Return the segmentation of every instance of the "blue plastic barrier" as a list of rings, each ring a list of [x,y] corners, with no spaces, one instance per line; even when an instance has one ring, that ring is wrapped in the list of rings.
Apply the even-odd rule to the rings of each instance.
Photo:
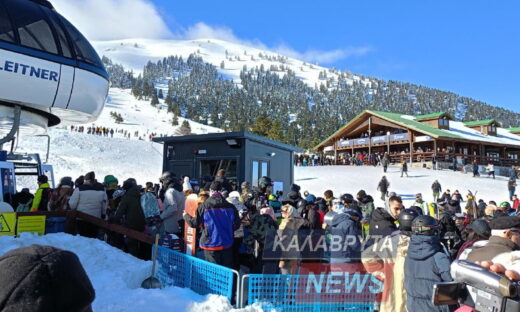
[[[338,275],[335,275],[333,280],[327,275],[322,279],[310,278],[309,275],[271,275],[253,274],[248,276],[248,287],[247,291],[248,295],[246,304],[250,305],[255,304],[260,305],[265,311],[290,312],[311,312],[336,311],[363,312],[374,311],[378,294],[368,291],[368,284],[360,288],[353,284],[347,283],[347,287],[351,285],[355,286],[347,291],[342,290],[338,282]]]
[[[231,301],[233,293],[233,279],[234,271],[228,268],[205,261],[161,246],[159,246],[157,256],[157,277],[161,282],[163,286],[176,286],[190,289],[201,295],[214,294],[225,296]]]
[[[45,234],[54,233],[65,232],[66,222],[66,218],[64,217],[52,217],[46,219],[45,230]]]

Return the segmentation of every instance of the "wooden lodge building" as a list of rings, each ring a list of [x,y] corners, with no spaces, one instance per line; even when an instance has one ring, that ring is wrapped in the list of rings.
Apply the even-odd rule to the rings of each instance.
[[[465,122],[456,121],[448,112],[442,112],[416,116],[412,116],[395,113],[365,110],[317,146],[315,149],[321,152],[334,154],[335,164],[340,164],[345,157],[354,155],[361,152],[366,154],[379,153],[389,153],[392,162],[399,162],[405,158],[414,162],[419,161],[430,161],[434,154],[439,161],[451,161],[455,158],[461,163],[469,164],[475,160],[480,164],[492,163],[505,166],[520,165],[520,127],[505,129],[495,119]]]

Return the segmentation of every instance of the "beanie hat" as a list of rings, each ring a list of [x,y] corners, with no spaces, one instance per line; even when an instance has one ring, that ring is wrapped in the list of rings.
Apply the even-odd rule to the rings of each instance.
[[[95,174],[92,170],[90,173],[89,171],[86,175],[85,173],[84,180],[86,180],[93,181],[95,178]]]
[[[83,312],[92,311],[91,304],[95,297],[95,291],[87,275],[78,258],[74,253],[49,246],[34,245],[10,251],[0,258],[0,274],[2,278],[2,286],[0,290],[0,311],[74,311]]]
[[[39,175],[37,179],[38,183],[47,183],[48,181],[48,177],[44,175]]]

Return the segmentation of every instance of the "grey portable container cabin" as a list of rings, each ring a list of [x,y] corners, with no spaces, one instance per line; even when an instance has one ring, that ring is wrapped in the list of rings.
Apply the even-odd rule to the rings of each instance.
[[[275,190],[282,190],[286,195],[294,179],[294,169],[293,164],[294,152],[300,152],[298,148],[246,132],[227,132],[210,134],[167,137],[157,137],[152,140],[164,144],[163,163],[163,171],[172,171],[179,177],[185,175],[189,176],[191,180],[200,184],[204,177],[214,177],[218,169],[225,169],[227,178],[238,186],[244,181],[250,182],[252,186],[257,186],[258,179],[263,176],[269,176],[275,183]]]

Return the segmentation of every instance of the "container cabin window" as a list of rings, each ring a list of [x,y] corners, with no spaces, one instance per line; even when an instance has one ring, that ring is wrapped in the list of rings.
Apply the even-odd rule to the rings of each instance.
[[[234,159],[221,159],[217,160],[200,160],[200,177],[215,177],[218,170],[223,169],[226,171],[226,178],[236,184],[237,182],[237,161]]]
[[[261,161],[253,160],[252,165],[252,173],[251,177],[252,177],[251,185],[254,186],[258,186],[258,179],[264,176],[268,176],[268,162],[266,161]]]
[[[16,42],[15,34],[10,21],[8,17],[7,13],[4,7],[0,4],[0,40],[12,43]]]
[[[13,173],[11,169],[9,168],[0,168],[0,177],[2,185],[3,194],[2,195],[5,199],[6,194],[14,194],[15,192],[15,182],[13,179]]]
[[[51,28],[45,19],[45,15],[37,3],[29,1],[19,1],[9,0],[4,2],[7,9],[13,19],[13,22],[18,32],[20,39],[20,45],[54,54],[58,54],[58,49]]]

